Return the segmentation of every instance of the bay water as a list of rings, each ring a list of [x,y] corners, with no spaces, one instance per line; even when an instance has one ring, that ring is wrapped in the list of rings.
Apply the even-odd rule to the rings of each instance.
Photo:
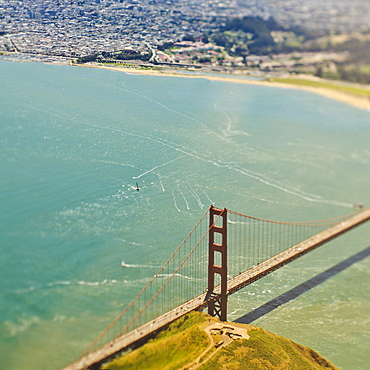
[[[179,245],[211,204],[253,216],[282,221],[303,221],[329,218],[352,212],[352,203],[370,204],[370,112],[305,91],[192,78],[132,75],[108,70],[30,63],[0,62],[0,354],[1,368],[9,370],[57,369],[76,359],[81,353],[133,298]],[[369,362],[370,330],[370,259],[364,258],[337,275],[256,320],[254,324],[314,349],[343,369],[365,369]],[[229,320],[234,320],[368,247],[370,243],[370,225],[365,224],[230,297],[229,304]],[[122,260],[130,267],[122,268]]]

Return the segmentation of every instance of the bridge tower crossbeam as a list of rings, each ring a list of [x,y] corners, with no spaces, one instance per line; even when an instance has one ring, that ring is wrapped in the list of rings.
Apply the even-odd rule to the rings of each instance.
[[[208,306],[208,313],[212,316],[217,316],[222,321],[227,321],[227,301],[228,297],[227,290],[227,210],[226,208],[222,210],[211,206],[209,211],[210,215],[209,240],[208,278],[208,282],[207,299],[211,299]],[[221,284],[217,284],[216,285],[221,287],[219,292],[215,293],[215,277],[220,275]],[[222,220],[222,226],[218,226],[216,225],[220,219]],[[220,234],[220,238],[215,236]],[[222,240],[219,242],[219,238]]]
[[[202,233],[201,240],[191,241],[190,237],[203,220],[207,223],[205,214],[197,225],[176,251],[147,285],[138,295],[113,322],[89,347],[77,361],[63,368],[63,370],[85,370],[103,362],[109,357],[143,342],[156,332],[175,320],[190,311],[197,310],[201,311],[207,307],[209,315],[216,316],[222,321],[227,321],[227,304],[228,296],[245,287],[344,233],[370,220],[370,207],[352,214],[327,220],[308,222],[277,222],[260,219],[248,216],[226,209],[219,209],[211,206],[208,231]],[[203,285],[200,293],[194,297],[182,302],[175,307],[137,326],[131,325],[147,308],[169,283],[174,276],[181,276],[178,271],[187,262],[194,267],[194,260],[190,259],[195,250],[200,250],[203,256],[207,245],[206,236],[208,235],[208,288],[205,292]],[[270,241],[254,229],[254,224],[257,220],[270,223],[268,224],[307,227],[317,227],[332,226],[308,237],[298,234],[300,242],[292,242],[290,248],[278,249],[273,249],[273,253],[268,253],[264,256],[264,260],[260,262],[260,253],[250,262],[237,274],[231,265],[228,269],[228,247],[231,253],[240,242],[245,250],[245,243],[252,244],[257,250],[260,245],[264,251]],[[130,315],[124,322],[125,328],[131,327],[131,331],[121,330],[119,335],[100,347],[96,346],[100,340],[114,327],[133,304],[138,300],[157,277],[163,278],[168,273],[165,269],[188,239],[191,252],[185,258],[181,257],[181,263],[173,272],[163,285],[155,287],[156,294],[148,300],[144,300],[144,306],[138,313],[135,307],[133,320]],[[251,237],[247,240],[246,233],[241,233],[235,228],[235,224],[246,229]],[[234,222],[232,216],[238,216],[248,219],[243,222]],[[229,256],[230,261],[235,261],[235,256],[239,256],[240,249],[236,254]],[[202,259],[197,266],[202,266],[202,273],[206,273]],[[254,245],[258,240],[262,236],[261,244]],[[249,258],[256,256],[252,254],[243,254]],[[275,243],[270,243],[273,248]]]

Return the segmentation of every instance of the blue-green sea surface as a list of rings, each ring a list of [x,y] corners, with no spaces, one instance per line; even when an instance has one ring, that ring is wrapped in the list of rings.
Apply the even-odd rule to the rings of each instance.
[[[299,90],[196,79],[130,75],[113,71],[52,65],[0,61],[0,303],[0,351],[1,367],[8,370],[54,370],[74,361],[100,332],[142,288],[178,246],[211,204],[261,218],[286,221],[302,221],[330,218],[351,212],[353,203],[360,202],[370,206],[370,112]],[[255,324],[314,349],[343,369],[364,370],[369,362],[370,330],[370,260],[365,258],[302,295],[257,320]],[[229,320],[233,320],[342,261],[370,245],[370,225],[365,224],[229,298]],[[124,261],[132,267],[123,270],[120,261]]]

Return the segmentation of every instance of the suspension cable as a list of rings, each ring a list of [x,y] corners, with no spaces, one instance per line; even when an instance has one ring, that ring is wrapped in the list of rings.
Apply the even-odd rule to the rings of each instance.
[[[188,254],[165,282],[149,300],[126,325],[115,338],[121,336],[141,315],[170,282],[173,278],[189,259],[197,249],[201,243],[209,233],[211,229],[216,223],[226,210],[228,213],[253,220],[266,222],[270,224],[275,224],[295,226],[322,226],[335,224],[352,216],[358,212],[358,211],[342,216],[318,221],[296,222],[292,222],[274,221],[250,216],[239,213],[225,208],[226,209],[221,210],[217,218],[203,235]],[[205,218],[210,209],[208,209],[185,239],[173,253],[170,257],[139,293],[112,322],[86,349],[81,356],[82,357],[91,351],[92,349],[138,300],[161,274],[179,252]],[[253,228],[253,233],[259,233],[259,227],[256,232]]]
[[[82,357],[91,351],[91,350],[123,316],[135,303],[144,293],[154,281],[162,272],[184,245],[201,223],[208,214],[210,207],[201,218],[196,225],[180,245],[173,253],[171,256],[145,286],[139,293],[112,322],[84,351],[81,356]],[[116,338],[122,335],[127,329],[142,313],[153,301],[177,273],[205,238],[208,233],[213,225],[211,225],[188,255],[187,255],[183,261],[162,286],[149,301],[136,315],[125,327],[116,337]],[[215,221],[214,224],[220,218],[224,211],[223,209],[222,211]]]
[[[344,215],[333,218],[315,221],[295,222],[274,221],[272,220],[263,219],[255,217],[242,214],[228,209],[228,212],[235,215],[255,220],[260,221],[277,224],[289,225],[296,226],[311,226],[316,224],[325,226],[326,225],[331,225],[336,223],[340,220],[343,219],[343,220],[348,218],[352,216],[357,213],[359,212],[357,211]]]

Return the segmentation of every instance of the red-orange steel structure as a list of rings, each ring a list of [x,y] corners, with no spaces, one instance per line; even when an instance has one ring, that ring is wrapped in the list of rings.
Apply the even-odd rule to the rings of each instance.
[[[210,315],[219,317],[221,321],[227,321],[227,304],[228,296],[348,231],[370,220],[370,207],[351,214],[326,220],[307,222],[283,222],[266,220],[241,214],[225,208],[221,209],[211,206],[209,210],[209,223],[207,223],[206,213],[184,241],[136,297],[87,349],[80,359],[64,368],[64,370],[82,370],[99,363],[118,352],[140,343],[171,322],[192,310],[202,310],[207,307]],[[184,295],[188,292],[192,292],[190,297],[183,298],[173,294],[174,290],[168,289],[171,283],[178,284],[175,279],[180,278],[191,283],[174,291]],[[163,310],[147,319],[146,312],[155,312],[154,300],[159,300],[159,305]],[[118,333],[112,335],[113,339],[107,340],[99,347],[99,343],[116,327],[120,328]],[[171,307],[164,306],[163,293],[170,295]],[[190,290],[197,281],[200,285],[200,291]],[[318,228],[318,233],[310,233],[314,228]],[[259,224],[266,226],[266,230],[260,229]],[[206,291],[204,284],[208,278],[208,286]],[[183,248],[187,248],[185,253],[181,252]],[[145,295],[148,290],[152,295]],[[208,277],[203,278],[208,272]],[[189,270],[184,267],[189,266]]]
[[[214,295],[215,281],[215,275],[219,275],[221,280],[221,292],[210,303],[208,307],[208,313],[212,316],[218,316],[221,321],[227,321],[227,244],[227,210],[226,208],[222,210],[211,206],[209,212],[210,216],[209,239],[209,249],[208,253],[209,257],[208,266],[208,288],[207,295],[210,299]],[[216,253],[220,253],[222,258],[218,259],[221,263],[220,265],[216,265],[215,261]],[[221,243],[215,243],[215,234],[219,234],[221,237]],[[217,226],[216,223],[215,216],[222,220],[222,226]],[[217,287],[220,284],[216,284]]]

